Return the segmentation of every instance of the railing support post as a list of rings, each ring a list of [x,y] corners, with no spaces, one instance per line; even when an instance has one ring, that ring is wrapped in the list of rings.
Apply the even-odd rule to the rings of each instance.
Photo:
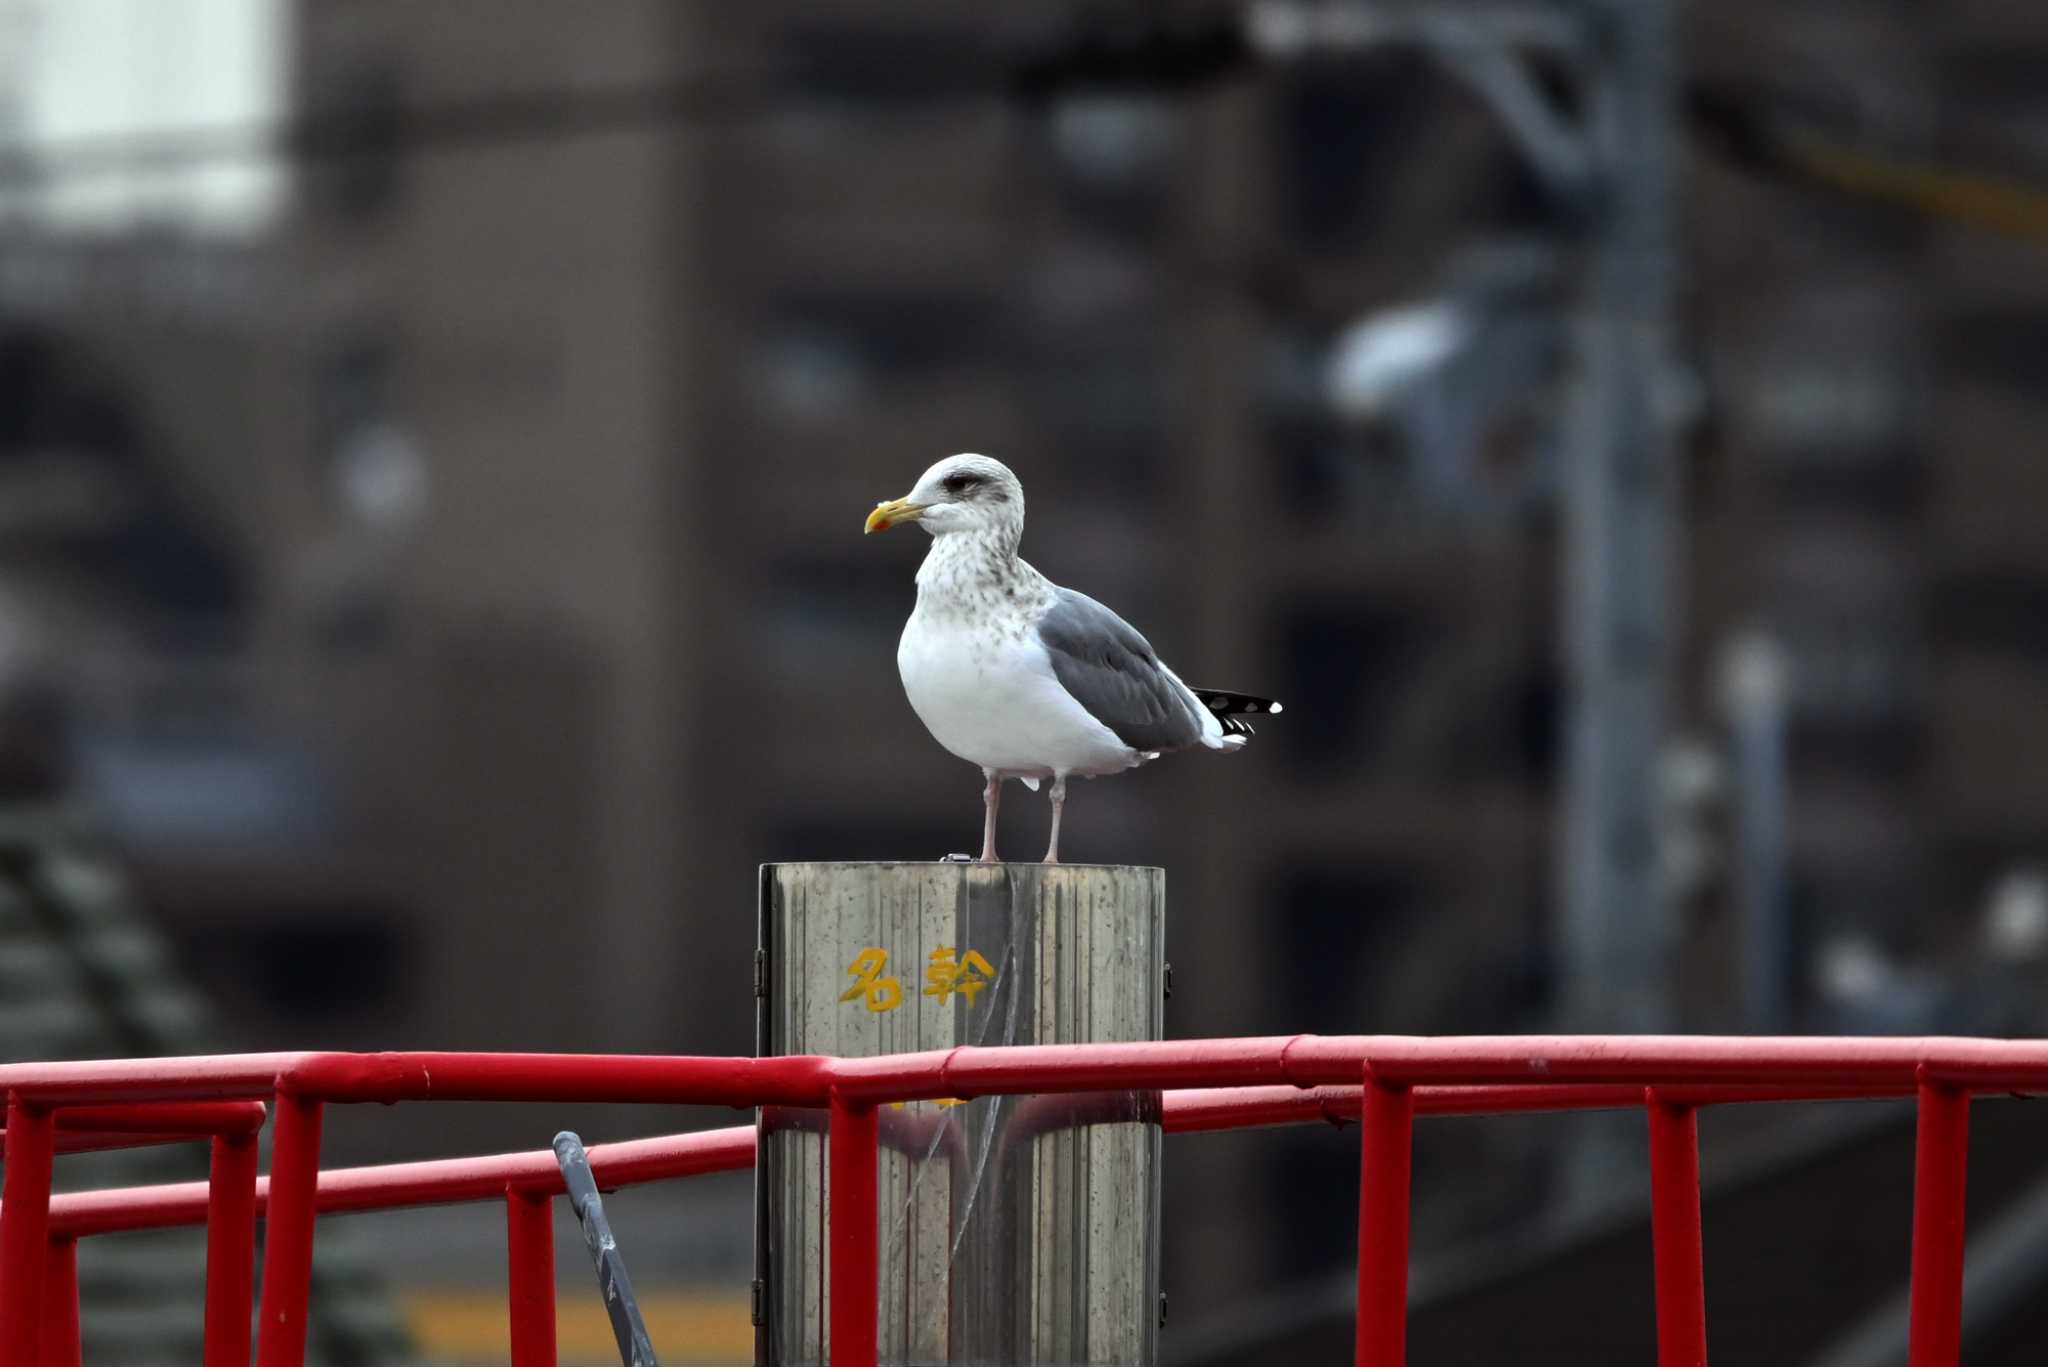
[[[1969,1104],[1969,1094],[1961,1089],[1923,1080],[1918,1091],[1910,1311],[1909,1367],[1955,1367],[1960,1354]]]
[[[828,1285],[831,1360],[835,1367],[876,1367],[878,1351],[878,1306],[879,1284],[877,1210],[878,1118],[874,1106],[845,1102],[835,1093],[831,1102],[828,1137],[828,1194],[830,1239]]]
[[[49,1204],[54,1152],[54,1117],[48,1108],[10,1095],[6,1111],[6,1144],[4,1184],[0,1184],[0,1367],[39,1367],[40,1322],[44,1311],[44,1279],[49,1252],[48,1231]]]
[[[1413,1093],[1408,1086],[1386,1084],[1373,1076],[1368,1064],[1363,1097],[1356,1352],[1357,1367],[1401,1367],[1404,1362],[1409,1250]]]
[[[300,1367],[304,1357],[313,1250],[316,1197],[322,1123],[322,1104],[281,1088],[276,1094],[271,1175],[266,1212],[266,1234],[260,1304],[257,1367]]]
[[[82,1367],[76,1240],[59,1237],[49,1243],[44,1284],[44,1305],[41,1328],[41,1367]]]
[[[254,1262],[255,1212],[258,1148],[255,1135],[218,1135],[212,1141],[208,1191],[204,1342],[204,1367],[245,1367],[249,1363]]]
[[[556,1286],[552,1196],[512,1188],[506,1195],[508,1238],[508,1300],[512,1367],[555,1367],[557,1361]]]
[[[1659,1367],[1705,1367],[1707,1360],[1696,1109],[1663,1101],[1653,1089],[1646,1089],[1645,1104],[1648,1119],[1652,1197],[1652,1227],[1659,1356]]]

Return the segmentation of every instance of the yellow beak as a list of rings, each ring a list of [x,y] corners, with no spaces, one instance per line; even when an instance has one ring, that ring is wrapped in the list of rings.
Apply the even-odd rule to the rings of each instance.
[[[898,523],[918,520],[927,505],[915,503],[905,497],[881,503],[868,515],[865,523],[864,534],[887,530]]]

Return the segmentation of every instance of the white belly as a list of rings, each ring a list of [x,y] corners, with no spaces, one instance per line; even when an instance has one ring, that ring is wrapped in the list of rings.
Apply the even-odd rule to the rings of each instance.
[[[899,643],[898,668],[912,708],[943,747],[967,762],[1008,775],[1042,777],[1065,773],[1084,775],[1120,772],[1142,758],[1084,710],[1059,685],[1044,650],[1033,633],[1005,638],[970,627],[941,624],[914,613]]]

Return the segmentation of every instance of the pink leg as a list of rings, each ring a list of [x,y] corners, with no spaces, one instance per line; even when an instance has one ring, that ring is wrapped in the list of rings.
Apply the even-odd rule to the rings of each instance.
[[[996,824],[1001,792],[1001,777],[992,770],[984,769],[986,784],[984,793],[985,811],[985,823],[984,842],[979,862],[988,863],[998,862],[995,847]]]
[[[1050,798],[1052,809],[1052,821],[1050,842],[1043,863],[1059,864],[1058,849],[1061,821],[1066,794],[1066,775],[1060,774],[1055,776],[1050,789]]]

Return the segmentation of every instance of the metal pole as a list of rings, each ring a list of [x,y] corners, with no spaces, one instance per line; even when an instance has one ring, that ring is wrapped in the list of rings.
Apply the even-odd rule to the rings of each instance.
[[[275,1096],[272,1162],[265,1217],[266,1235],[260,1302],[257,1367],[302,1367],[307,1334],[319,1160],[322,1134],[323,1103],[280,1090]]]
[[[1956,1367],[1960,1353],[1968,1128],[1970,1097],[1966,1091],[1935,1083],[1922,1083],[1918,1103],[1910,1302],[1909,1367]]]
[[[1601,0],[1589,7],[1586,118],[1600,214],[1589,241],[1587,289],[1576,324],[1577,390],[1563,460],[1562,656],[1566,670],[1565,783],[1557,931],[1562,1028],[1591,1033],[1656,1033],[1673,1029],[1676,908],[1658,876],[1654,802],[1656,762],[1666,737],[1666,712],[1676,633],[1673,570],[1677,557],[1674,454],[1669,416],[1670,318],[1675,271],[1671,197],[1676,78],[1671,0]],[[1643,1148],[1621,1116],[1588,1115],[1566,1129],[1556,1219],[1567,1220],[1598,1207],[1612,1194],[1617,1174],[1640,1172]]]
[[[1368,1072],[1363,1097],[1361,1123],[1361,1193],[1360,1197],[1356,1360],[1359,1367],[1400,1367],[1404,1363],[1410,1224],[1412,1131],[1414,1096],[1409,1086],[1384,1084]]]
[[[50,1242],[44,1288],[44,1306],[41,1337],[41,1367],[82,1367],[82,1358],[76,1250],[76,1240],[58,1237]]]
[[[1675,1105],[1660,1098],[1654,1088],[1645,1090],[1652,1186],[1652,1232],[1660,1367],[1706,1367],[1707,1357],[1696,1113],[1691,1105]]]
[[[878,1351],[878,1296],[879,1292],[877,1191],[878,1121],[875,1107],[843,1101],[835,1095],[830,1111],[828,1189],[830,1240],[829,1294],[830,1358],[835,1367],[876,1367]]]
[[[247,1367],[250,1352],[258,1146],[255,1135],[218,1135],[212,1142],[208,1191],[204,1347],[205,1367]]]
[[[1589,297],[1578,324],[1579,390],[1565,484],[1566,567],[1563,612],[1569,692],[1562,960],[1569,968],[1564,997],[1574,1030],[1642,1032],[1669,1028],[1673,912],[1659,892],[1650,815],[1655,760],[1663,741],[1675,629],[1676,484],[1670,408],[1672,298],[1675,281],[1672,193],[1675,43],[1669,0],[1604,0],[1596,26],[1589,127],[1607,212],[1592,242]]]
[[[512,1188],[506,1195],[508,1234],[508,1303],[512,1367],[556,1367],[557,1359],[555,1263],[552,1198],[543,1194]]]
[[[657,1367],[657,1361],[634,1292],[604,1212],[586,1151],[578,1135],[565,1130],[555,1137],[553,1146],[567,1192],[597,1273],[624,1367]]]
[[[1787,815],[1786,666],[1781,649],[1770,636],[1752,632],[1729,643],[1722,665],[1722,698],[1733,740],[1734,800],[1734,886],[1741,933],[1740,990],[1744,1028],[1757,1033],[1776,1033],[1786,1027],[1790,945],[1785,894]]]
[[[0,1185],[0,1367],[38,1367],[39,1325],[43,1309],[43,1284],[49,1247],[48,1240],[49,1204],[55,1141],[54,1119],[49,1109],[10,1095],[7,1108],[4,1185]]]

